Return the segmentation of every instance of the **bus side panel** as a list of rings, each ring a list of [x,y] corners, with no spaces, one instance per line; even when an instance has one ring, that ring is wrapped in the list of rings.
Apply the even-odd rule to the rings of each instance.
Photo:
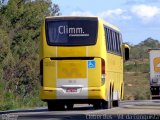
[[[121,86],[123,83],[123,58],[120,56],[115,55],[110,53],[108,53],[107,56],[108,59],[106,60],[108,61],[107,64],[107,72],[109,77],[110,75],[111,81],[111,85],[113,86],[111,86],[113,90],[113,99],[116,100],[120,99],[121,95],[121,87],[123,86]]]

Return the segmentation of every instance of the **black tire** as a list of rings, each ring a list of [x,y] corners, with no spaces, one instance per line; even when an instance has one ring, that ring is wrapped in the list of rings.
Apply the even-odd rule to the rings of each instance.
[[[103,101],[102,104],[102,108],[105,109],[110,109],[111,108],[110,104],[111,105],[110,101]]]
[[[74,104],[67,104],[66,107],[67,105],[67,110],[73,110]]]
[[[110,88],[110,110],[113,106],[113,90],[114,89]]]
[[[47,102],[48,106],[48,111],[60,111],[65,109],[63,104],[59,104],[52,101],[49,101]]]
[[[113,97],[112,93],[112,89],[110,87],[110,90],[108,98],[109,98],[108,101],[103,101],[102,104],[102,108],[105,109],[111,109],[112,107],[112,95]]]
[[[113,107],[119,107],[119,100],[114,100],[112,103]]]
[[[93,106],[93,107],[95,110],[103,108],[102,107],[102,106],[101,102],[96,102],[98,103],[94,103]]]
[[[54,111],[55,110],[54,103],[52,101],[48,101],[47,103],[48,107],[48,111]]]
[[[160,98],[160,97],[152,97],[152,100],[159,100]]]

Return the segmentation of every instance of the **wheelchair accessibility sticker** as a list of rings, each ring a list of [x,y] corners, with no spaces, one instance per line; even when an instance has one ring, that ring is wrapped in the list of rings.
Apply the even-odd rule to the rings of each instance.
[[[96,66],[95,61],[93,60],[89,60],[88,63],[88,68],[95,68]]]

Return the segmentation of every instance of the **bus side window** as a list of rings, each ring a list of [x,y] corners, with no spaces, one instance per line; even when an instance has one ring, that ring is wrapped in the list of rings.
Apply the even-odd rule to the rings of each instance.
[[[112,44],[113,48],[112,50],[113,54],[115,50],[115,46],[114,42],[115,40],[113,39],[115,39],[114,35],[114,31],[112,29]]]
[[[118,45],[118,41],[117,34],[119,33],[115,32],[115,37],[116,49],[116,53],[119,54]]]
[[[107,28],[108,30],[107,34],[108,38],[107,39],[108,47],[108,51],[111,51],[112,50],[111,41],[111,30]]]
[[[107,51],[112,52],[112,53],[121,55],[121,41],[120,38],[121,40],[120,36],[121,37],[119,33],[110,29],[111,28],[105,27],[105,35],[106,45]]]
[[[109,38],[109,51],[111,52],[113,48],[112,45],[112,39],[111,30],[109,28],[109,34],[108,32]]]
[[[112,30],[111,31],[111,45],[112,47],[111,52],[114,52],[114,40],[113,42],[114,38],[114,34]]]
[[[113,31],[114,36],[113,40],[114,44],[114,53],[117,53],[117,49],[116,38],[116,33],[117,32]]]
[[[116,46],[117,49],[117,53],[120,54],[120,43],[119,34],[120,33],[116,32],[116,44],[117,48]]]
[[[119,38],[120,50],[120,55],[122,55],[122,46],[121,48],[122,44],[122,36],[123,35],[119,34]]]
[[[105,35],[106,45],[106,49],[109,50],[109,45],[108,40],[108,36],[107,32],[108,34],[108,30],[109,29],[105,28]]]
[[[106,50],[110,51],[110,39],[109,41],[110,38],[109,33],[109,29],[107,27],[107,34],[106,32],[107,36],[107,39],[108,49]]]

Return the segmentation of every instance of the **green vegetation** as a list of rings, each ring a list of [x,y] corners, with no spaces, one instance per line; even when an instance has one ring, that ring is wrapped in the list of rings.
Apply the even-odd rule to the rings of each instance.
[[[130,72],[126,72],[125,75],[125,99],[128,100],[139,100],[150,99],[150,95],[149,80],[149,75],[148,73],[144,73],[138,72],[140,73]]]
[[[42,106],[45,104],[39,100],[39,92],[38,94],[39,86],[39,44],[40,26],[45,16],[53,15],[59,15],[59,8],[57,4],[52,4],[51,0],[9,0],[6,4],[6,0],[1,0],[0,3],[0,54],[0,110],[5,110],[18,108],[31,107]]]
[[[135,73],[139,72],[144,73],[148,73],[149,69],[149,62],[147,59],[147,61],[142,63],[142,62],[137,61],[133,62],[129,62],[125,64],[125,71],[130,72],[135,72]]]
[[[131,47],[130,55],[130,59],[129,61],[125,63],[125,99],[150,99],[150,95],[149,78],[149,58],[148,49],[153,48],[159,48],[160,46],[160,44],[158,40],[155,40],[151,38],[149,38],[136,45],[130,45]]]
[[[146,61],[144,60],[149,58],[148,57],[149,53],[148,55],[148,49],[153,48],[160,48],[160,44],[158,40],[155,40],[151,38],[147,38],[147,39],[141,42],[137,45],[130,45],[131,47],[131,56],[130,54],[131,60]]]

